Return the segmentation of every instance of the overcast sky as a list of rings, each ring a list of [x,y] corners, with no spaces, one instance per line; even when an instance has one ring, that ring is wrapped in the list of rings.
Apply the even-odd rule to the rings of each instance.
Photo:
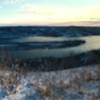
[[[39,24],[45,24],[62,23],[72,22],[89,21],[99,21],[100,17],[100,0],[0,0],[0,25],[4,25],[11,24],[15,25],[18,24],[26,25],[28,24],[32,25]]]

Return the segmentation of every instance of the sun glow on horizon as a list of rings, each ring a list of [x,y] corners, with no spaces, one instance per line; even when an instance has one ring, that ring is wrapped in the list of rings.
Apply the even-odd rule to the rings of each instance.
[[[84,3],[83,0],[75,0],[75,2],[72,0],[50,0],[32,0],[26,1],[28,0],[3,0],[3,2],[0,1],[0,23],[1,25],[12,24],[45,24],[62,23],[72,22],[89,21],[99,21],[100,15],[100,6],[99,8],[100,1],[98,0],[84,0]]]

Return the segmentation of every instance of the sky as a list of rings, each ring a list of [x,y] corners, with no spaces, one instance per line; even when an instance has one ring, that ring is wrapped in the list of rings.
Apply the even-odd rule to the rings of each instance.
[[[99,21],[100,19],[100,0],[0,0],[0,25],[42,25],[46,24],[47,25],[51,24],[66,23],[78,22],[91,21]]]

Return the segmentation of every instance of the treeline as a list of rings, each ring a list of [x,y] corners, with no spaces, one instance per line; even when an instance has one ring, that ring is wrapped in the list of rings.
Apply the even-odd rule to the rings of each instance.
[[[14,37],[25,36],[38,35],[43,36],[41,35],[46,36],[56,36],[54,37],[61,36],[72,36],[70,37],[75,36],[80,36],[95,35],[100,35],[100,27],[88,27],[76,26],[72,26],[66,27],[68,26],[64,27],[66,26],[57,27],[51,26],[53,27],[45,26],[16,26],[12,27],[8,26],[10,27],[0,27],[0,36],[6,37],[7,36],[9,37],[16,36]]]
[[[100,50],[94,50],[96,51],[92,51],[76,55],[72,56],[74,55],[70,55],[69,57],[58,58],[54,57],[50,57],[46,58],[47,57],[41,58],[27,59],[23,60],[25,59],[21,60],[23,59],[16,59],[11,56],[9,55],[11,54],[6,54],[8,55],[4,57],[2,61],[3,61],[3,64],[7,67],[8,67],[13,70],[20,69],[18,70],[22,69],[27,71],[29,70],[33,71],[31,70],[36,71],[52,71],[68,69],[73,68],[80,67],[88,65],[96,64],[100,64]]]

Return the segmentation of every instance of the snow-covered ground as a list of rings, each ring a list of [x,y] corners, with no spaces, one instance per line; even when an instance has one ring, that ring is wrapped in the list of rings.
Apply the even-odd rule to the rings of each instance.
[[[34,72],[30,71],[26,73],[21,73],[14,71],[13,72],[5,70],[0,70],[0,100],[100,100],[100,65],[93,65],[91,66],[86,66],[84,67],[71,69],[59,71],[45,72]]]

